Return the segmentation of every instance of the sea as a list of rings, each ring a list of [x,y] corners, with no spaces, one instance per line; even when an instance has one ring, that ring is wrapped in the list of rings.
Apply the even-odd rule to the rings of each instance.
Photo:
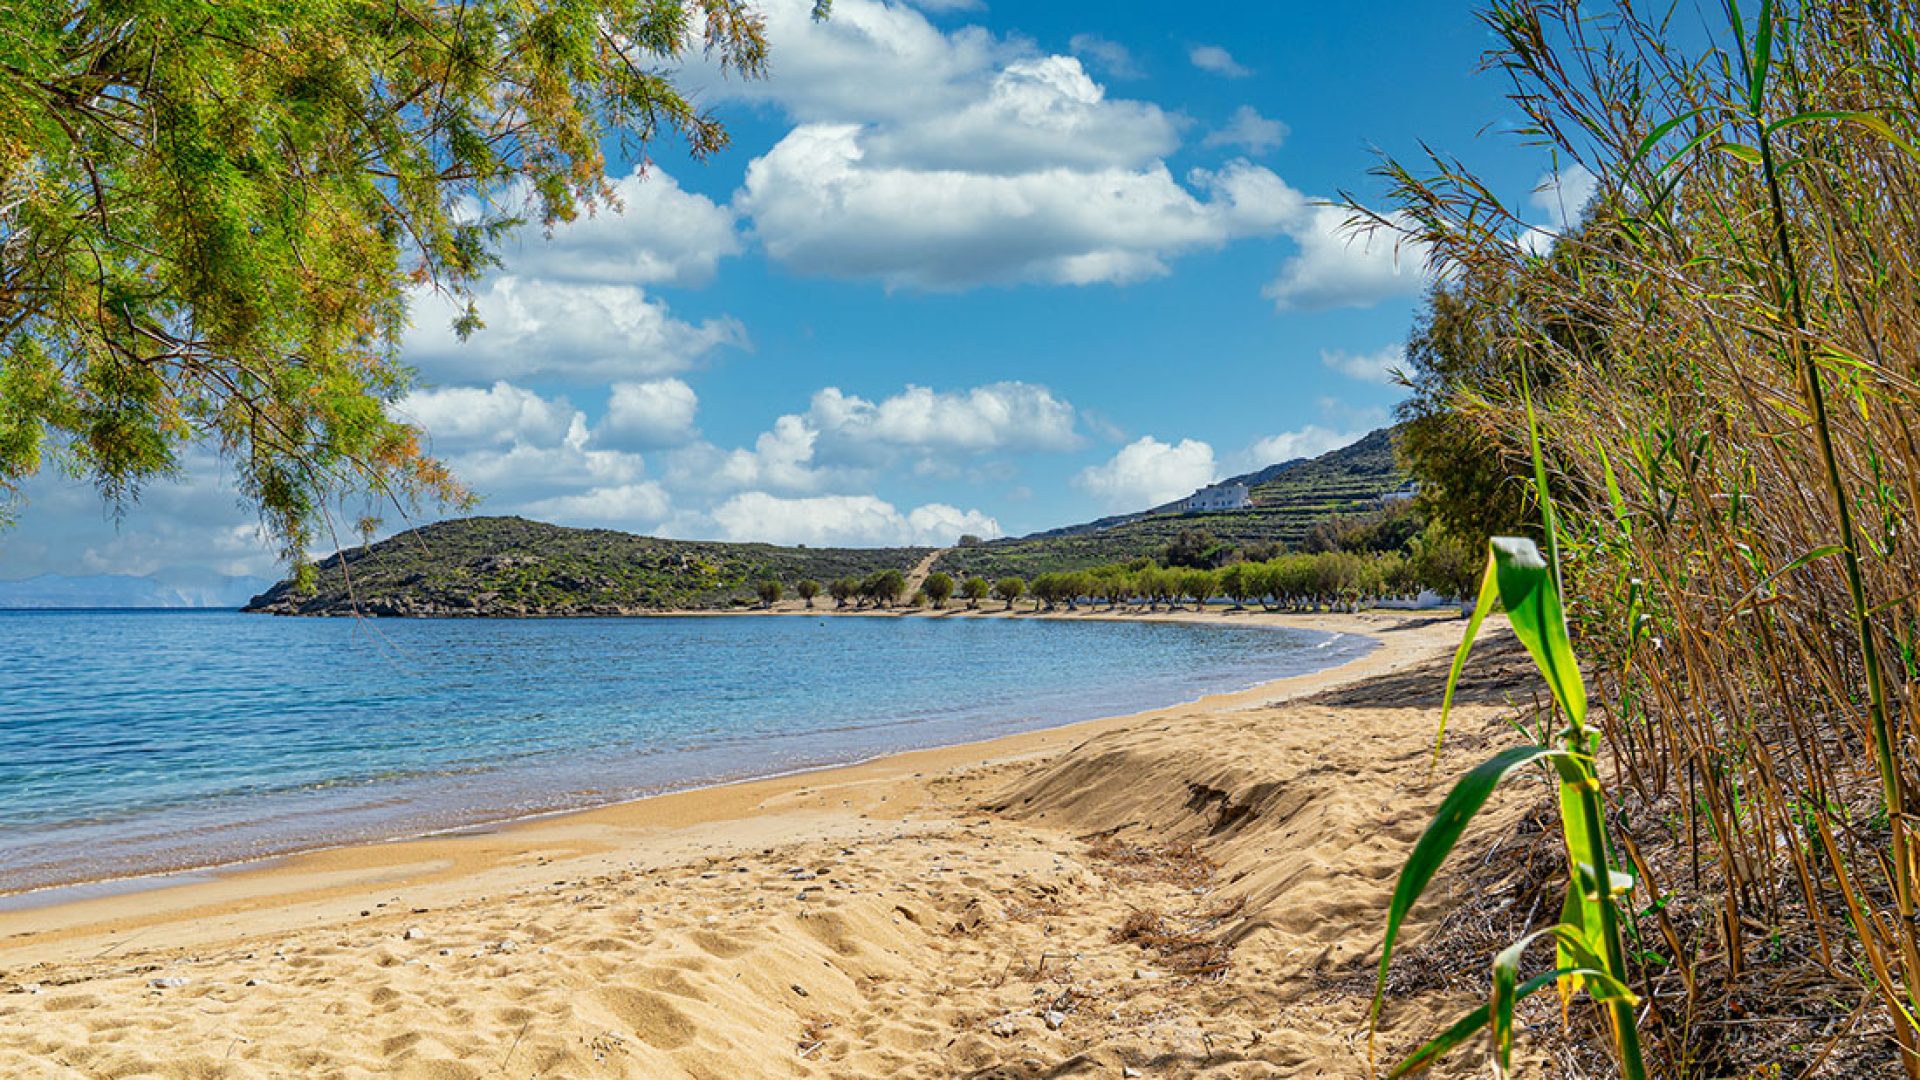
[[[519,620],[287,618],[228,611],[0,611],[0,895],[275,857],[317,847],[428,834],[729,781],[799,771],[1170,705],[1339,664],[1371,650],[1369,639],[1304,629],[1118,620],[929,617],[715,616]]]

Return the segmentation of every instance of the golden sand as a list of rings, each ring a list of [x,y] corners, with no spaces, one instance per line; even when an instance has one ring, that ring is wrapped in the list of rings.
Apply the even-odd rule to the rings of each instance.
[[[470,833],[323,851],[140,892],[0,913],[0,1077],[430,1077],[1365,1076],[1369,975],[1396,870],[1444,791],[1427,773],[1440,681],[1464,623],[1425,615],[1286,616],[1188,615],[1368,633],[1383,647],[1343,667],[1181,706],[801,775],[675,794]],[[1473,1002],[1432,994],[1392,1001],[1381,1047],[1403,1050]],[[1493,704],[1462,709],[1438,776],[1448,778],[1506,739]],[[1449,905],[1445,873],[1415,920],[1414,937]],[[1518,808],[1507,804],[1478,828],[1509,828]]]

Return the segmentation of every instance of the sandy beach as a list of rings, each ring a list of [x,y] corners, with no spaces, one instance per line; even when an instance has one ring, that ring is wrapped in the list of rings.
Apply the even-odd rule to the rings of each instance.
[[[1427,769],[1446,664],[1464,623],[1414,612],[1311,616],[1206,613],[1172,617],[1300,626],[1371,635],[1381,647],[1341,667],[1187,705],[770,780],[711,788],[459,834],[327,850],[124,893],[0,911],[0,1076],[285,1077],[1365,1076],[1370,977],[1395,872],[1453,776],[1512,738],[1502,700],[1531,693],[1497,662],[1468,682],[1436,778]],[[1458,991],[1415,978],[1387,1007],[1381,1055],[1408,1048],[1474,1002]],[[1419,967],[1419,942],[1466,889],[1459,858],[1415,913],[1408,964]],[[1462,848],[1514,826],[1535,795],[1500,796]]]

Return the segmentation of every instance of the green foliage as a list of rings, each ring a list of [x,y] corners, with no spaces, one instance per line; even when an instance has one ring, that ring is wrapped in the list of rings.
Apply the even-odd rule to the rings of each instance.
[[[1584,681],[1572,650],[1556,582],[1557,572],[1530,539],[1495,538],[1478,606],[1448,677],[1445,700],[1450,703],[1475,632],[1496,599],[1507,611],[1515,633],[1528,650],[1568,723],[1562,747],[1525,745],[1504,750],[1466,775],[1450,793],[1403,866],[1390,906],[1370,1017],[1376,1023],[1382,1005],[1393,947],[1405,918],[1493,790],[1514,770],[1539,761],[1552,765],[1559,781],[1562,830],[1570,880],[1559,923],[1547,931],[1557,940],[1555,977],[1565,998],[1584,987],[1611,1010],[1613,1031],[1624,1077],[1639,1080],[1647,1075],[1639,1049],[1634,995],[1626,989],[1627,971],[1619,924],[1618,897],[1632,889],[1633,878],[1614,869],[1600,783],[1592,756],[1598,737],[1586,727],[1587,703]],[[1530,939],[1524,937],[1497,957],[1489,1008],[1476,1011],[1393,1070],[1396,1077],[1423,1069],[1483,1026],[1491,1025],[1496,1075],[1505,1076],[1511,1052],[1518,963]]]
[[[1485,408],[1478,389],[1494,381],[1514,381],[1516,357],[1495,347],[1482,306],[1471,293],[1477,282],[1438,283],[1428,294],[1427,307],[1408,342],[1404,365],[1412,392],[1397,408],[1402,434],[1398,452],[1418,486],[1417,505],[1442,531],[1479,548],[1493,535],[1513,532],[1532,521],[1526,501],[1528,466],[1523,445],[1511,433],[1503,433],[1498,411]]]
[[[961,595],[966,599],[969,610],[977,609],[979,601],[987,598],[991,591],[992,587],[986,579],[976,576],[970,576],[960,586]]]
[[[698,156],[724,147],[727,134],[663,75],[698,47],[735,74],[760,75],[766,58],[760,18],[744,0],[541,0],[392,0],[229,0],[219,3],[50,1],[0,4],[0,497],[58,453],[116,501],[174,469],[185,446],[207,444],[224,452],[289,559],[298,562],[328,501],[355,488],[377,503],[464,499],[462,488],[388,409],[410,381],[395,357],[411,298],[429,287],[461,297],[494,262],[496,241],[525,215],[551,225],[610,202],[603,146],[618,137],[636,159],[652,139],[673,132]],[[470,306],[461,333],[479,326]]]
[[[1203,529],[1183,528],[1173,541],[1161,550],[1159,560],[1164,566],[1188,568],[1210,568],[1220,565],[1234,550],[1232,546],[1222,542]]]
[[[1198,607],[1203,607],[1219,590],[1219,577],[1216,571],[1196,568],[1188,568],[1177,571],[1178,593],[1191,601]]]
[[[1397,429],[1382,429],[1353,444],[1309,460],[1284,463],[1235,479],[1248,483],[1256,506],[1251,510],[1197,513],[1163,510],[1108,519],[1016,539],[995,540],[950,550],[942,554],[937,567],[957,576],[997,577],[1011,575],[1030,579],[1042,573],[1078,570],[1147,558],[1159,559],[1187,532],[1206,532],[1217,546],[1203,563],[1212,565],[1228,563],[1235,552],[1248,561],[1263,561],[1300,542],[1316,524],[1334,515],[1371,513],[1379,508],[1381,497],[1404,487],[1407,479],[1393,456]]]
[[[850,583],[847,599],[858,593],[859,577],[912,565],[927,554],[927,549],[837,549],[661,540],[605,530],[572,529],[513,518],[472,518],[442,522],[401,534],[375,545],[344,550],[313,565],[313,591],[302,595],[289,579],[254,601],[255,609],[299,613],[502,615],[574,615],[674,609],[723,608],[759,597],[784,579],[833,580],[832,595],[841,602],[843,584]]]
[[[784,592],[782,583],[776,579],[769,578],[759,581],[755,586],[755,592],[760,601],[762,607],[770,607],[781,600]]]
[[[1030,582],[1028,590],[1032,596],[1041,603],[1044,609],[1050,609],[1059,604],[1065,604],[1070,608],[1075,607],[1078,599],[1090,590],[1090,580],[1086,575],[1074,572],[1049,572],[1037,576]]]
[[[1920,300],[1907,254],[1920,246],[1911,193],[1920,182],[1920,70],[1911,5],[1727,4],[1721,25],[1689,28],[1632,4],[1498,0],[1485,18],[1528,143],[1595,180],[1580,222],[1549,241],[1457,161],[1435,154],[1415,166],[1385,165],[1402,239],[1430,251],[1457,309],[1446,313],[1486,359],[1455,363],[1435,385],[1436,447],[1465,469],[1492,456],[1510,484],[1536,465],[1562,501],[1562,546],[1563,598],[1602,708],[1593,717],[1632,792],[1637,851],[1675,894],[1656,897],[1664,955],[1644,966],[1663,1076],[1746,1075],[1758,1069],[1920,1077],[1920,849],[1911,813],[1920,773],[1910,722],[1920,678],[1920,501],[1911,478],[1920,473],[1912,419],[1920,409]],[[1882,1031],[1862,1058],[1837,1064],[1830,1045],[1775,1044],[1763,1059],[1725,1034],[1733,1023],[1834,1028],[1854,1020]],[[1831,980],[1837,993],[1811,1001],[1789,992],[1813,980]],[[1735,1020],[1729,997],[1695,991],[1724,984],[1749,1009]],[[1448,497],[1440,484],[1430,495],[1470,510],[1486,500]],[[1752,1007],[1791,1000],[1791,1020]],[[1537,408],[1540,454],[1523,453]],[[1746,913],[1764,908],[1764,944]],[[1669,918],[1674,911],[1725,913],[1720,917]]]
[[[834,579],[828,587],[829,593],[835,601],[836,609],[843,608],[851,601],[860,595],[861,583],[857,577],[847,576]]]
[[[942,572],[934,572],[928,576],[921,588],[935,609],[942,609],[955,592],[955,583],[952,577]]]
[[[861,580],[859,587],[859,595],[878,606],[887,607],[897,602],[906,590],[906,577],[897,569],[889,567],[871,573]]]
[[[1011,610],[1013,604],[1027,592],[1027,584],[1022,578],[1007,576],[996,581],[993,587],[994,595],[1003,601],[1007,609]]]
[[[1299,546],[1301,550],[1311,553],[1342,551],[1381,553],[1403,551],[1427,527],[1428,516],[1410,500],[1401,499],[1375,511],[1330,517],[1322,520],[1309,529]]]
[[[814,601],[822,591],[820,583],[810,578],[803,578],[795,584],[795,593],[803,599],[806,609],[813,609]]]

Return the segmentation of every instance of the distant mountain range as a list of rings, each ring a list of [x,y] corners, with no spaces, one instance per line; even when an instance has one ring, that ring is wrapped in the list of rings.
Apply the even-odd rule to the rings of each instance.
[[[179,569],[144,576],[122,575],[69,576],[46,574],[20,580],[0,581],[0,609],[147,608],[186,608],[239,609],[252,597],[272,584],[269,578],[221,575],[210,571]]]
[[[477,517],[439,522],[332,555],[317,565],[315,593],[297,596],[288,581],[275,585],[247,603],[248,610],[288,614],[519,616],[622,614],[671,609],[720,609],[752,603],[756,583],[772,577],[791,588],[803,578],[819,582],[891,569],[906,573],[925,567],[961,576],[1034,575],[1157,554],[1184,529],[1206,530],[1221,542],[1297,544],[1315,523],[1336,515],[1367,512],[1407,484],[1395,460],[1395,430],[1384,428],[1347,447],[1310,459],[1296,459],[1232,479],[1248,485],[1253,507],[1233,511],[1187,512],[1175,504],[1022,537],[938,550],[929,548],[846,549],[664,540],[608,530],[568,528],[512,517]]]

